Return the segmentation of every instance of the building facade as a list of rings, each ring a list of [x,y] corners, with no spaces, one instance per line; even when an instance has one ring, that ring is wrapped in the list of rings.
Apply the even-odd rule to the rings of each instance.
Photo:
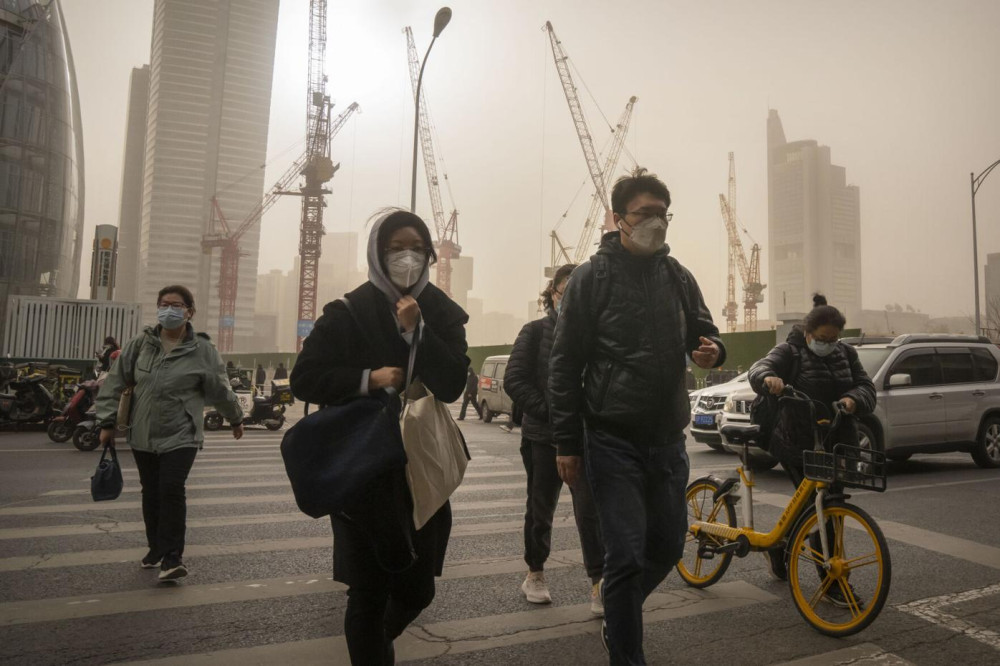
[[[133,68],[130,79],[124,150],[119,217],[119,246],[117,300],[136,303],[139,299],[139,244],[142,210],[143,170],[145,149],[150,75],[150,69],[147,64],[139,68]]]
[[[1000,340],[1000,253],[989,253],[985,267],[985,307],[981,313],[981,327],[988,329],[987,333],[992,339]]]
[[[840,309],[849,319],[861,310],[860,194],[858,186],[847,184],[845,168],[831,163],[830,148],[811,140],[787,142],[778,111],[770,110],[767,124],[768,204],[768,287],[771,319],[777,321],[782,313],[808,311],[812,306],[812,293],[825,293],[830,304]]]
[[[141,302],[154,302],[159,288],[176,282],[192,287],[198,307],[195,325],[214,335],[219,327],[218,289],[220,253],[204,254],[201,244],[204,234],[213,231],[211,210],[214,196],[231,227],[238,227],[262,197],[270,105],[278,0],[156,0],[154,9],[138,252],[141,271],[138,297]],[[236,303],[234,345],[236,351],[253,344],[255,295],[259,245],[259,223],[251,227],[240,240],[239,290]]]
[[[77,296],[82,247],[84,191],[83,154],[79,100],[71,50],[59,1],[19,0],[0,0],[0,183],[0,318],[11,295],[63,297]]]
[[[96,225],[92,254],[90,284],[90,300],[114,300],[117,272],[117,266],[119,250],[118,243],[118,228],[112,225]]]

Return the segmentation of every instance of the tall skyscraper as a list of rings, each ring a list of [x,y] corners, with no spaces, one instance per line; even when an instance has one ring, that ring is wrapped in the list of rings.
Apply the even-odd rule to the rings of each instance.
[[[779,313],[806,312],[812,307],[812,293],[820,292],[849,318],[861,310],[860,222],[860,195],[858,186],[846,184],[846,168],[832,164],[829,147],[820,145],[814,140],[787,141],[778,112],[770,109],[767,124],[768,204],[768,286],[771,320],[778,320]]]
[[[10,295],[77,297],[82,247],[84,193],[82,132],[78,91],[71,49],[59,0],[44,2],[37,0],[0,0],[0,142],[0,322]]]
[[[158,290],[166,284],[181,283],[192,287],[198,305],[197,326],[213,335],[218,331],[218,292],[219,256],[204,254],[200,241],[209,228],[213,195],[230,224],[238,227],[262,197],[271,92],[278,0],[156,0],[154,10],[139,249],[142,272],[139,297],[144,302],[154,303]],[[234,338],[235,349],[243,349],[252,337],[260,225],[254,225],[242,238]]]
[[[96,225],[92,255],[90,285],[91,289],[90,300],[113,300],[115,292],[118,252],[118,228],[112,225]]]
[[[981,326],[991,329],[990,334],[996,336],[995,340],[1000,338],[1000,253],[989,253],[985,267],[985,307],[981,315]]]
[[[119,218],[119,246],[116,299],[121,301],[134,302],[139,299],[138,277],[141,273],[139,269],[139,241],[141,229],[143,179],[143,171],[146,136],[150,73],[149,65],[145,65],[140,68],[133,68],[130,79],[129,98],[126,124]]]

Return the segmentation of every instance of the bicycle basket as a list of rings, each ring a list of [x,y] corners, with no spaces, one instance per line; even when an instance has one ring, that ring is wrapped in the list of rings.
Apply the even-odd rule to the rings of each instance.
[[[803,452],[804,474],[806,478],[827,483],[882,492],[886,491],[886,458],[884,453],[843,444],[836,444],[832,452],[807,450]]]

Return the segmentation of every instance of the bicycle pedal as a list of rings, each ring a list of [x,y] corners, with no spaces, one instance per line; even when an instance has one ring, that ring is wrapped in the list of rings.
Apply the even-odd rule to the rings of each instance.
[[[703,546],[698,549],[698,558],[705,560],[709,560],[714,559],[716,550],[713,548],[715,547]]]

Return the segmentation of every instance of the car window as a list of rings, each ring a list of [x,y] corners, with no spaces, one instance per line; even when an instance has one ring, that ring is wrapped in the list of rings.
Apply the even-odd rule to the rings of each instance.
[[[890,354],[892,350],[887,348],[859,347],[857,351],[860,361],[862,365],[869,377],[874,377]]]
[[[944,383],[949,384],[970,383],[975,381],[975,375],[972,356],[967,348],[961,349],[948,348],[946,349],[938,349],[939,356]]]
[[[975,363],[975,377],[976,381],[995,381],[997,377],[998,367],[998,363],[995,357],[987,349],[979,348],[974,348],[971,350]]]
[[[912,386],[928,386],[941,384],[942,380],[936,354],[932,351],[913,353],[896,362],[887,377],[897,374],[907,374],[911,375]]]
[[[504,362],[497,365],[497,371],[495,377],[500,380],[503,380],[507,364]]]
[[[491,378],[495,376],[496,362],[486,363],[483,368],[482,372],[482,376]]]

